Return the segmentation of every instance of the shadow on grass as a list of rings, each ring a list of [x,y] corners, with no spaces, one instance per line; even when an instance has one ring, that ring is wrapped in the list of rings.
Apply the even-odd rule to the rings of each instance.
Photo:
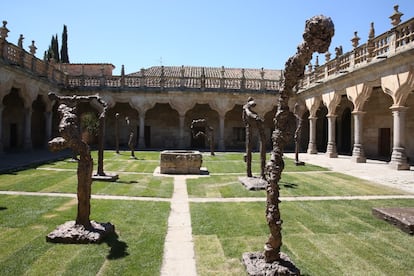
[[[281,182],[279,182],[282,187],[287,188],[296,189],[298,186],[298,184],[294,183],[292,183],[280,181]]]
[[[109,254],[107,255],[107,259],[113,260],[123,258],[129,255],[127,251],[128,245],[124,242],[119,240],[119,236],[115,233],[114,233],[109,236],[105,238],[105,242],[110,248]]]
[[[7,209],[7,207],[1,207],[0,205],[0,211],[8,210]]]
[[[116,183],[127,184],[135,184],[139,182],[134,180],[128,181],[117,180]]]

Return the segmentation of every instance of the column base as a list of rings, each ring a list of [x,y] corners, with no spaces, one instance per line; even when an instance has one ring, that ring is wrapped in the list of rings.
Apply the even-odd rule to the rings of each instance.
[[[410,165],[408,164],[406,155],[405,154],[405,148],[393,148],[392,157],[391,155],[391,160],[389,163],[390,167],[395,169],[398,170],[408,170],[410,169]]]
[[[329,142],[328,142],[326,154],[327,157],[332,158],[337,158],[338,156],[335,143]]]
[[[365,154],[363,148],[361,144],[354,144],[352,155],[352,161],[354,161],[356,163],[366,163],[366,159]]]
[[[308,148],[307,153],[310,154],[317,154],[318,152],[316,146],[317,145],[313,143],[309,143],[308,146]]]

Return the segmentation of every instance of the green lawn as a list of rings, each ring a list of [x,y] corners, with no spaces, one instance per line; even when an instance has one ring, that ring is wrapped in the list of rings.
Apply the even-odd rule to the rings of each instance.
[[[115,172],[119,175],[119,179],[115,182],[94,181],[92,187],[92,194],[98,194],[119,195],[153,197],[159,197],[170,198],[173,190],[173,178],[153,176],[153,172],[159,164],[158,160],[159,156],[159,152],[138,152],[136,155],[137,159],[130,159],[126,152],[117,153],[110,151],[106,151],[104,159],[104,171],[108,173]],[[76,193],[77,189],[77,178],[76,174],[77,164],[70,159],[49,163],[34,168],[7,174],[0,174],[0,190],[6,190],[36,192],[45,192]],[[94,172],[96,172],[97,153],[95,150],[92,154],[94,161]]]
[[[77,200],[73,198],[0,195],[0,275],[63,275],[159,275],[170,206],[169,202],[116,200],[92,200],[91,219],[101,222],[112,222],[115,226],[118,237],[112,237],[100,245],[66,245],[46,243],[45,236],[61,223],[75,219]],[[384,221],[374,218],[371,213],[372,207],[403,206],[414,207],[414,200],[375,200],[297,201],[281,203],[281,214],[283,221],[283,251],[289,255],[301,270],[302,275],[409,275],[414,271],[412,237]],[[196,253],[197,268],[200,275],[245,275],[245,270],[241,262],[243,252],[261,251],[269,233],[265,218],[265,201],[252,203],[191,203],[192,230]],[[119,180],[115,182],[93,181],[92,194],[121,195],[170,198],[173,191],[173,177],[154,176],[153,172],[159,164],[159,152],[136,152],[137,159],[130,159],[130,153],[125,151],[118,154],[112,151],[105,151],[104,171],[119,173]],[[311,165],[295,166],[293,160],[287,159],[280,183],[281,196],[334,196],[407,194],[380,185]],[[220,198],[249,197],[265,197],[265,191],[247,191],[238,180],[238,176],[245,176],[245,165],[242,153],[219,153],[215,157],[203,153],[203,164],[210,172],[210,176],[187,180],[187,189],[190,197],[216,197]],[[68,159],[42,165],[35,168],[0,175],[0,191],[14,191],[76,193],[77,180],[76,173],[77,164]],[[256,177],[259,173],[259,156],[256,152],[253,156],[253,172]],[[93,155],[96,169],[97,154],[94,150]]]
[[[91,219],[101,222],[110,222],[115,225],[118,237],[112,237],[102,244],[78,245],[68,245],[47,243],[44,237],[57,226],[69,220],[74,220],[76,216],[76,199],[58,198],[52,197],[8,196],[0,195],[0,275],[136,275],[138,270],[140,275],[159,275],[162,259],[164,239],[166,234],[169,211],[169,203],[161,202],[116,201],[104,200],[92,200]]]
[[[414,253],[412,249],[412,237],[393,226],[372,216],[371,211],[372,207],[399,206],[413,206],[414,200],[393,200],[355,201],[291,202],[281,203],[281,216],[284,221],[282,233],[283,237],[282,251],[288,254],[301,270],[302,275],[411,275],[414,270]],[[264,213],[265,207],[264,203],[191,203],[191,210],[198,271],[200,275],[243,275],[244,268],[240,260],[244,252],[262,251],[269,232],[265,219]]]

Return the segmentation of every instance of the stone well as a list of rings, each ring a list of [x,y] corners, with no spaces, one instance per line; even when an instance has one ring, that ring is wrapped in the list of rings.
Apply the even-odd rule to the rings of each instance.
[[[200,170],[202,162],[202,155],[199,151],[183,150],[166,150],[161,152],[160,157],[160,174],[200,174]]]

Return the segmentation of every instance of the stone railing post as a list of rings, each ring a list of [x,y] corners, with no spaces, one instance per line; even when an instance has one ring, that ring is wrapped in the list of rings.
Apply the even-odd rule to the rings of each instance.
[[[246,82],[245,73],[245,69],[242,69],[241,72],[240,87],[241,91],[242,90],[246,89]]]
[[[260,81],[260,90],[265,90],[266,88],[266,83],[264,77],[265,73],[263,68],[262,66],[260,73],[261,78]]]
[[[145,69],[143,67],[141,70],[141,74],[140,85],[141,87],[145,87],[146,85],[145,73]]]
[[[183,64],[180,70],[180,88],[183,89],[185,88],[185,69]]]
[[[220,84],[220,88],[223,89],[224,89],[225,83],[225,70],[223,65],[220,72],[221,73]]]

